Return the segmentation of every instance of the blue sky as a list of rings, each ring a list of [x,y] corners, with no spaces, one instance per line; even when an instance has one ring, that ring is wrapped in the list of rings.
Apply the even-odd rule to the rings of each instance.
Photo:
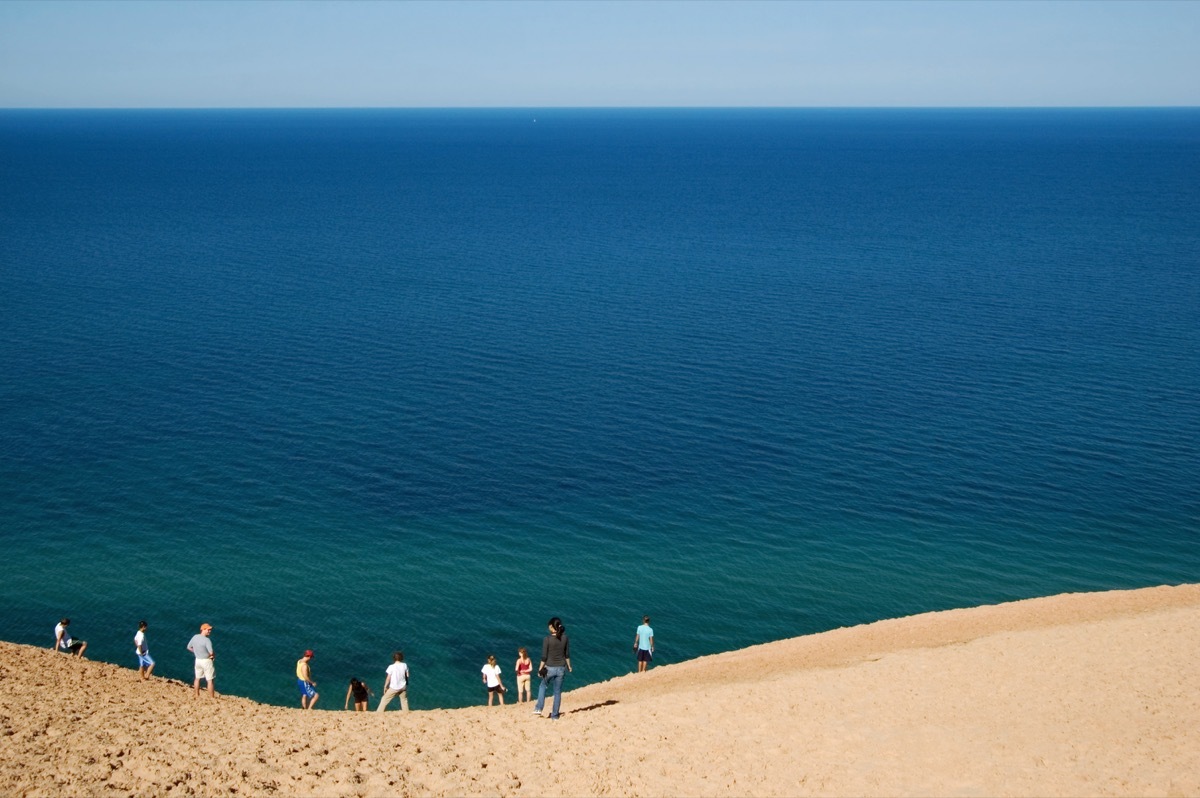
[[[583,2],[355,2],[91,0],[87,2],[0,1],[0,107],[864,106],[1055,106],[1200,105],[1200,1],[970,2],[687,2]]]

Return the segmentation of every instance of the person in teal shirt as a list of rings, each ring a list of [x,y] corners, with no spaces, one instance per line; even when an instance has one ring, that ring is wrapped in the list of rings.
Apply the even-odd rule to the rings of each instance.
[[[636,653],[639,673],[645,672],[653,657],[654,641],[654,633],[650,625],[650,616],[643,616],[643,623],[637,627],[634,644],[634,649]]]

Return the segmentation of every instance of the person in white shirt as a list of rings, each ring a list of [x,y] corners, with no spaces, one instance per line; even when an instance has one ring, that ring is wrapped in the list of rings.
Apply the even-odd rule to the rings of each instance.
[[[376,711],[383,712],[393,696],[399,696],[401,710],[408,711],[407,689],[410,676],[408,667],[404,661],[404,655],[402,651],[395,651],[393,657],[393,662],[386,670],[384,691]]]
[[[497,662],[496,657],[490,654],[481,670],[483,682],[487,688],[488,700],[488,706],[492,706],[494,696],[499,696],[499,705],[504,705],[504,695],[506,691],[501,680],[501,669]]]
[[[143,620],[138,623],[138,630],[134,637],[135,650],[139,663],[139,674],[142,680],[148,680],[152,673],[155,663],[148,651],[148,647],[145,641],[145,634],[148,628],[147,622]]]
[[[87,647],[87,642],[73,639],[68,630],[70,623],[70,619],[64,616],[55,627],[55,638],[54,649],[66,654],[74,654],[81,659]]]

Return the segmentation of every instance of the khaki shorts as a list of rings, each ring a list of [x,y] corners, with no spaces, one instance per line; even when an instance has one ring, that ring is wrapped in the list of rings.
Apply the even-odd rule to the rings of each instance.
[[[214,678],[215,674],[215,667],[212,659],[197,659],[195,662],[195,677],[198,679],[206,679],[211,682]]]

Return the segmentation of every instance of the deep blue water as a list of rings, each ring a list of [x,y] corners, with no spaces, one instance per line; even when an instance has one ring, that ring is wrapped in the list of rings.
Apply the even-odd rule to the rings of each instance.
[[[660,663],[902,614],[1066,592],[1200,581],[1200,110],[654,111],[649,110],[0,112],[0,639],[49,645],[56,619],[67,614],[94,657],[130,666],[136,620],[147,618],[159,674],[191,680],[187,641],[201,620],[215,624],[219,690],[294,705],[293,662],[310,646],[325,708],[341,707],[349,675],[379,686],[394,647],[407,651],[416,709],[482,702],[478,671],[490,651],[509,675],[518,644],[537,648],[548,616],[562,615],[573,641],[573,687],[632,671],[632,634],[644,612],[653,615]]]

